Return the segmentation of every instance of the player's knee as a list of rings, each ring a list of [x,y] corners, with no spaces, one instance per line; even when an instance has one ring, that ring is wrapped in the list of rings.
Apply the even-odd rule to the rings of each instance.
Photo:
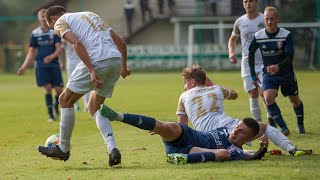
[[[59,103],[61,108],[69,108],[73,106],[73,103],[70,103],[70,96],[69,98],[65,92],[62,92],[59,97]]]
[[[274,97],[266,96],[265,97],[265,101],[267,105],[271,105],[272,104],[275,102],[275,98]]]
[[[248,94],[249,92],[249,97],[252,98],[258,98],[259,96],[259,92],[257,88],[254,89],[249,91]]]

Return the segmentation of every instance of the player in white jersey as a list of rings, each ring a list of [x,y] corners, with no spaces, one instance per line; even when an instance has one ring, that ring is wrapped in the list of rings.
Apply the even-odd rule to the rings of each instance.
[[[61,6],[52,6],[46,10],[46,19],[49,27],[55,30],[59,36],[72,45],[75,52],[82,62],[78,64],[75,70],[72,74],[66,88],[59,98],[61,106],[60,140],[58,146],[52,147],[51,148],[39,146],[38,149],[44,155],[65,161],[69,159],[70,153],[70,142],[75,120],[75,115],[73,106],[75,102],[85,94],[92,91],[90,97],[88,105],[88,112],[96,122],[97,126],[101,133],[109,151],[109,165],[113,166],[121,163],[121,155],[116,146],[111,125],[108,118],[101,116],[99,109],[100,105],[104,103],[106,97],[111,98],[115,84],[121,75],[124,78],[130,74],[130,70],[126,67],[127,54],[125,42],[108,26],[104,22],[100,16],[91,12],[85,12],[69,13]]]
[[[243,83],[245,91],[248,92],[250,104],[250,110],[254,119],[258,121],[262,121],[261,114],[261,110],[259,104],[259,94],[262,98],[262,92],[259,87],[256,87],[252,82],[249,65],[248,63],[249,47],[255,33],[263,28],[264,28],[264,18],[263,14],[258,11],[257,4],[258,6],[257,0],[243,0],[243,6],[247,12],[235,21],[233,30],[228,42],[229,58],[232,63],[236,64],[238,60],[235,52],[235,48],[237,41],[240,35],[242,51],[241,71],[241,75],[243,79]],[[260,51],[256,51],[255,56],[255,69],[260,80],[262,79],[262,70],[263,66],[262,59]],[[267,114],[270,125],[276,127],[276,124],[267,111]]]
[[[69,80],[70,78],[72,73],[76,68],[76,67],[81,61],[74,51],[71,45],[63,40],[62,41],[62,46],[60,47],[64,48],[65,52],[64,50],[66,61],[66,66],[67,76]],[[87,107],[90,95],[90,92],[89,92],[82,96],[84,106],[83,111],[86,112],[88,111],[88,107]],[[76,111],[80,111],[80,105],[79,101],[75,101],[77,102],[74,105],[74,107]]]
[[[229,132],[238,124],[238,120],[231,117],[225,114],[223,104],[225,99],[237,99],[237,93],[232,90],[229,90],[217,85],[208,86],[200,85],[193,88],[187,87],[188,91],[182,93],[179,99],[177,111],[177,115],[179,115],[179,122],[181,123],[188,124],[188,119],[190,120],[196,130],[201,131],[209,131],[214,129],[217,127],[227,127]],[[192,79],[185,79],[187,85],[192,85],[187,81],[192,81]]]
[[[186,91],[182,93],[179,99],[177,111],[178,118],[178,122],[184,124],[188,125],[188,119],[197,131],[210,131],[222,127],[226,127],[229,131],[236,127],[239,121],[226,115],[223,108],[224,99],[237,99],[237,94],[235,91],[216,85],[207,78],[204,70],[199,66],[194,65],[184,69],[182,73]],[[262,136],[263,134],[274,143],[293,155],[301,155],[305,153],[304,151],[297,150],[289,139],[278,130],[271,126],[261,122],[259,122],[260,130],[259,134],[254,139]]]

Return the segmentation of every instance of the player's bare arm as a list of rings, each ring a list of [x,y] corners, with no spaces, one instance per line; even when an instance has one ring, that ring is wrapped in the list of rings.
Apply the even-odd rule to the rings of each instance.
[[[222,89],[224,95],[224,99],[233,100],[237,99],[238,95],[234,90],[225,88],[225,87],[220,86]]]
[[[44,58],[44,63],[48,64],[49,63],[60,55],[61,51],[61,43],[57,42],[56,41],[55,46],[56,50],[54,51],[55,52],[49,55]]]
[[[178,117],[178,122],[182,124],[188,125],[188,116],[183,114],[179,114]]]
[[[228,42],[229,59],[232,63],[236,64],[238,60],[237,59],[235,51],[235,47],[238,39],[239,37],[240,31],[237,25],[237,20],[234,24],[233,30]]]
[[[103,83],[99,80],[97,75],[94,69],[90,60],[90,58],[86,49],[82,42],[70,31],[63,35],[63,39],[73,45],[73,48],[76,53],[81,60],[85,65],[87,68],[89,73],[90,73],[92,80],[93,83],[96,88],[101,88],[103,85]]]
[[[215,83],[210,80],[211,79],[207,77],[206,79],[205,86],[208,86],[206,87],[211,86],[215,85]]]
[[[31,64],[32,60],[35,59],[36,52],[36,48],[30,47],[29,48],[28,53],[26,57],[24,62],[18,70],[17,73],[17,75],[23,75],[25,71],[29,64]]]
[[[127,51],[126,44],[122,38],[116,33],[112,30],[110,32],[114,42],[115,42],[116,45],[122,56],[122,67],[121,76],[124,78],[130,75],[131,71],[128,67],[127,69],[127,63],[126,65],[127,59]]]

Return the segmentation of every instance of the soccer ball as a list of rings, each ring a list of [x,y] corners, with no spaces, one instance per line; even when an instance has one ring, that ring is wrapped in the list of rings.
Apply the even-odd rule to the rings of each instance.
[[[53,134],[55,135],[50,135],[52,136],[48,137],[45,143],[45,147],[50,147],[48,148],[58,145],[59,141],[59,134]]]

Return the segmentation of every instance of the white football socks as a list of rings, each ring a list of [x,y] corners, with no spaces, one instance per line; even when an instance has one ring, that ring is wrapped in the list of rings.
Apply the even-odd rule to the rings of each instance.
[[[260,122],[262,121],[261,114],[261,110],[259,104],[259,98],[249,98],[250,104],[250,110],[252,114],[254,120],[255,119],[256,121],[260,121]]]
[[[59,148],[65,153],[69,151],[70,149],[70,142],[75,122],[75,116],[74,107],[70,108],[60,108],[61,114],[60,131],[60,135]]]
[[[98,110],[94,115],[93,117],[95,120],[98,128],[100,132],[103,137],[104,141],[108,148],[109,153],[110,153],[112,149],[117,148],[113,134],[112,128],[109,119],[105,117],[100,114],[100,110]]]
[[[288,152],[294,149],[296,149],[295,148],[292,143],[285,135],[275,128],[269,125],[267,125],[265,132],[266,137],[276,145],[281,147],[284,150]]]

